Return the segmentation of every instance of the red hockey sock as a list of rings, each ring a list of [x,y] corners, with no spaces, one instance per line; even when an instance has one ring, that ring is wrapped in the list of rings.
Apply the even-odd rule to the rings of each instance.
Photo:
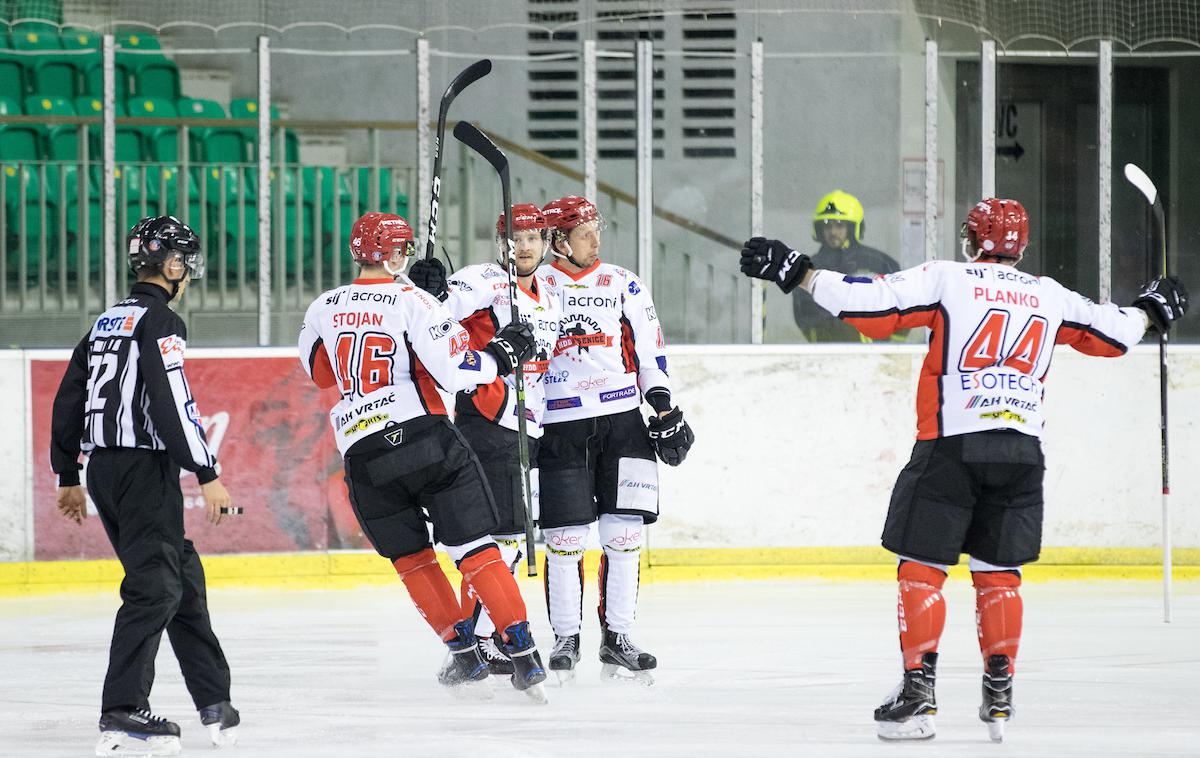
[[[905,671],[920,668],[923,654],[937,651],[939,640],[944,628],[946,609],[941,591],[947,575],[941,570],[922,564],[910,561],[903,561],[898,568],[898,617],[900,642]]]
[[[429,547],[420,552],[397,559],[392,563],[404,583],[417,609],[438,635],[445,641],[454,637],[454,625],[463,619],[464,615],[450,583],[437,561],[434,551]]]
[[[463,557],[458,566],[464,578],[495,624],[496,629],[504,633],[512,624],[527,620],[526,608],[518,587],[509,567],[505,564],[498,549],[493,545]]]
[[[1009,672],[1014,673],[1022,626],[1023,602],[1019,593],[1021,578],[1018,574],[1005,571],[990,572],[972,572],[973,582],[976,589],[976,617],[980,647],[985,666],[989,657],[993,655],[1006,655],[1009,659]]]

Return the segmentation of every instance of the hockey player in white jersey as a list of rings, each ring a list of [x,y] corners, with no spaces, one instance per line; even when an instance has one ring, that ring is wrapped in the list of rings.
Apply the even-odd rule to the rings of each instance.
[[[548,235],[545,219],[536,204],[513,204],[512,215],[517,291],[509,292],[505,261],[508,241],[504,236],[504,216],[499,217],[496,228],[498,261],[463,267],[447,280],[443,265],[435,258],[415,262],[407,275],[416,285],[442,300],[454,318],[460,321],[469,334],[472,349],[480,349],[511,321],[511,298],[515,298],[521,319],[532,328],[536,343],[534,358],[524,364],[525,404],[530,461],[535,467],[544,409],[544,379],[558,333],[560,314],[559,299],[535,272],[545,257]],[[455,423],[479,458],[497,505],[500,521],[493,535],[505,562],[514,573],[526,550],[522,481],[517,443],[518,421],[514,378],[503,376],[473,392],[460,392],[456,398]],[[464,581],[462,588],[462,608],[474,612],[481,653],[493,674],[512,673],[512,664],[503,651],[488,614]],[[533,515],[537,518],[537,467],[530,471]]]
[[[475,594],[485,604],[500,630],[505,650],[514,663],[512,685],[544,703],[541,684],[546,675],[529,630],[525,606],[514,579],[491,536],[497,525],[496,507],[477,458],[449,420],[437,388],[452,392],[488,385],[534,355],[534,336],[524,323],[506,325],[479,350],[471,349],[468,333],[441,303],[398,277],[414,249],[412,231],[402,217],[371,212],[356,221],[351,232],[350,251],[361,272],[352,283],[321,294],[307,310],[299,338],[300,360],[309,375],[319,387],[335,387],[342,397],[329,414],[338,448],[343,454],[350,503],[362,529],[378,553],[392,562],[421,614],[450,649],[451,659],[438,675],[443,684],[456,688],[475,684],[489,675],[480,654],[471,619],[437,562],[426,527],[426,517],[433,523],[434,539],[444,545]],[[491,692],[487,687],[473,687],[477,695]]]
[[[878,734],[883,739],[927,739],[934,736],[936,652],[947,612],[941,592],[948,568],[967,552],[976,594],[977,631],[984,665],[983,700],[979,713],[994,741],[1002,740],[1005,722],[1013,716],[1012,685],[1022,621],[1021,565],[1038,560],[1041,545],[1044,459],[1041,448],[1043,387],[1055,345],[1064,344],[1090,356],[1121,356],[1150,329],[1165,332],[1187,309],[1187,292],[1175,277],[1151,280],[1129,308],[1095,303],[1048,277],[1024,274],[1015,269],[1028,242],[1028,216],[1018,201],[991,198],[981,201],[970,211],[961,229],[966,262],[938,261],[870,280],[812,268],[810,260],[777,240],[751,239],[741,253],[741,270],[749,276],[775,281],[786,293],[798,286],[810,292],[818,305],[872,338],[881,339],[902,328],[929,328],[929,348],[917,386],[917,438],[911,459],[896,481],[882,536],[882,546],[897,554],[899,634],[904,673],[900,686],[875,712]]]
[[[632,271],[599,261],[602,221],[594,204],[581,197],[569,196],[550,202],[542,210],[551,229],[552,262],[539,271],[561,297],[563,318],[547,376],[545,430],[539,451],[541,524],[546,540],[545,582],[550,618],[557,640],[549,663],[563,681],[571,678],[580,654],[583,577],[581,562],[591,523],[596,522],[603,552],[599,573],[601,641],[600,656],[605,677],[632,675],[647,684],[653,680],[647,671],[656,667],[656,657],[638,648],[628,637],[636,612],[640,553],[646,526],[657,520],[659,509],[656,455],[671,466],[681,464],[695,438],[680,409],[672,404],[663,334],[649,291]],[[646,427],[638,411],[643,399],[655,409]]]

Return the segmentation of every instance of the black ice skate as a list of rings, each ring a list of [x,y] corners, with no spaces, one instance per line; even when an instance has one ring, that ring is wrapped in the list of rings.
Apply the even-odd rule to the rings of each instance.
[[[982,679],[982,704],[979,711],[980,719],[987,724],[990,738],[995,742],[1003,742],[1005,724],[1015,715],[1012,703],[1012,693],[1013,679],[1009,671],[1010,659],[1004,655],[993,655],[988,658],[986,669]]]
[[[199,712],[201,724],[207,728],[214,747],[218,747],[237,744],[237,728],[240,723],[240,714],[227,700],[215,704],[201,708]]]
[[[504,653],[502,648],[503,642],[498,633],[494,633],[491,637],[477,637],[481,657],[485,661],[490,675],[511,675],[514,670],[512,662]]]
[[[554,672],[560,686],[573,681],[575,677],[575,668],[580,659],[580,636],[578,633],[570,636],[555,636],[555,642],[549,658],[549,669]]]
[[[905,671],[902,682],[883,704],[875,710],[874,718],[877,723],[877,736],[884,740],[921,740],[933,738],[936,734],[934,720],[937,710],[935,695],[937,653],[925,653],[922,658],[922,668]]]
[[[503,650],[511,659],[514,669],[511,679],[513,687],[523,692],[536,702],[542,704],[548,703],[543,684],[547,675],[529,629],[528,621],[521,621],[504,630],[508,640],[504,645]]]
[[[99,720],[100,737],[94,753],[98,756],[126,755],[131,756],[174,756],[179,754],[181,749],[179,725],[155,715],[147,709],[116,709],[104,712]]]
[[[487,699],[493,696],[491,690],[487,685],[488,668],[480,653],[478,641],[474,633],[474,625],[472,619],[465,619],[454,626],[456,636],[446,642],[449,653],[438,675],[438,681],[444,686],[448,687],[454,696],[472,699]]]
[[[654,683],[653,676],[648,672],[656,668],[657,664],[655,656],[638,648],[626,634],[614,632],[604,628],[599,655],[602,665],[602,678],[610,680],[630,680],[648,686]]]

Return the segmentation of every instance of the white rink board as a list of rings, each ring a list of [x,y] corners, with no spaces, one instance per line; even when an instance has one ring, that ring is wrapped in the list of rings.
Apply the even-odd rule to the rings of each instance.
[[[651,547],[811,547],[877,545],[891,487],[911,452],[915,425],[914,394],[924,346],[847,345],[843,346],[717,346],[673,348],[669,364],[676,397],[699,438],[686,462],[675,470],[662,465],[662,516],[650,533]],[[1047,454],[1045,545],[1057,547],[1157,547],[1161,541],[1158,414],[1157,347],[1148,343],[1120,359],[1089,358],[1060,347],[1046,385]],[[0,351],[0,409],[10,421],[0,439],[0,454],[9,464],[0,483],[0,561],[28,560],[30,541],[29,467],[48,465],[48,452],[28,449],[27,356],[66,358],[66,352]],[[1200,547],[1200,468],[1192,464],[1200,454],[1200,347],[1171,346],[1172,533],[1177,547]],[[193,351],[194,358],[291,354],[286,348]]]
[[[650,534],[655,547],[841,546],[877,544],[894,480],[910,456],[915,433],[915,383],[924,355],[924,346],[858,346],[742,347],[676,347],[669,360],[676,398],[696,432],[697,443],[682,467],[662,468],[663,516]],[[1143,345],[1119,359],[1091,358],[1060,346],[1047,379],[1045,452],[1047,457],[1045,545],[1060,547],[1153,547],[1161,544],[1158,360],[1156,345]],[[1200,468],[1194,464],[1200,452],[1200,349],[1171,346],[1172,519],[1175,545],[1200,547]]]

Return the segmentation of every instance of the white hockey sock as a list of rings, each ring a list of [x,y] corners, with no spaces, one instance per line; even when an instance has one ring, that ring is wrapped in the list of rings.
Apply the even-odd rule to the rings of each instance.
[[[524,555],[525,535],[521,534],[515,535],[492,535],[499,548],[502,560],[509,566],[515,577],[517,565]],[[477,636],[484,637],[490,636],[495,630],[494,624],[484,607],[476,601],[479,613],[475,626],[475,632]]]
[[[548,610],[552,627],[557,636],[570,636],[579,633],[582,621],[582,607],[583,585],[582,561],[590,525],[578,525],[544,530],[546,549],[545,582]]]
[[[645,528],[642,518],[638,516],[603,514],[599,518],[598,531],[604,554],[601,564],[599,580],[600,598],[599,613],[601,624],[613,632],[628,633],[631,629],[635,618],[640,577],[640,554]]]

